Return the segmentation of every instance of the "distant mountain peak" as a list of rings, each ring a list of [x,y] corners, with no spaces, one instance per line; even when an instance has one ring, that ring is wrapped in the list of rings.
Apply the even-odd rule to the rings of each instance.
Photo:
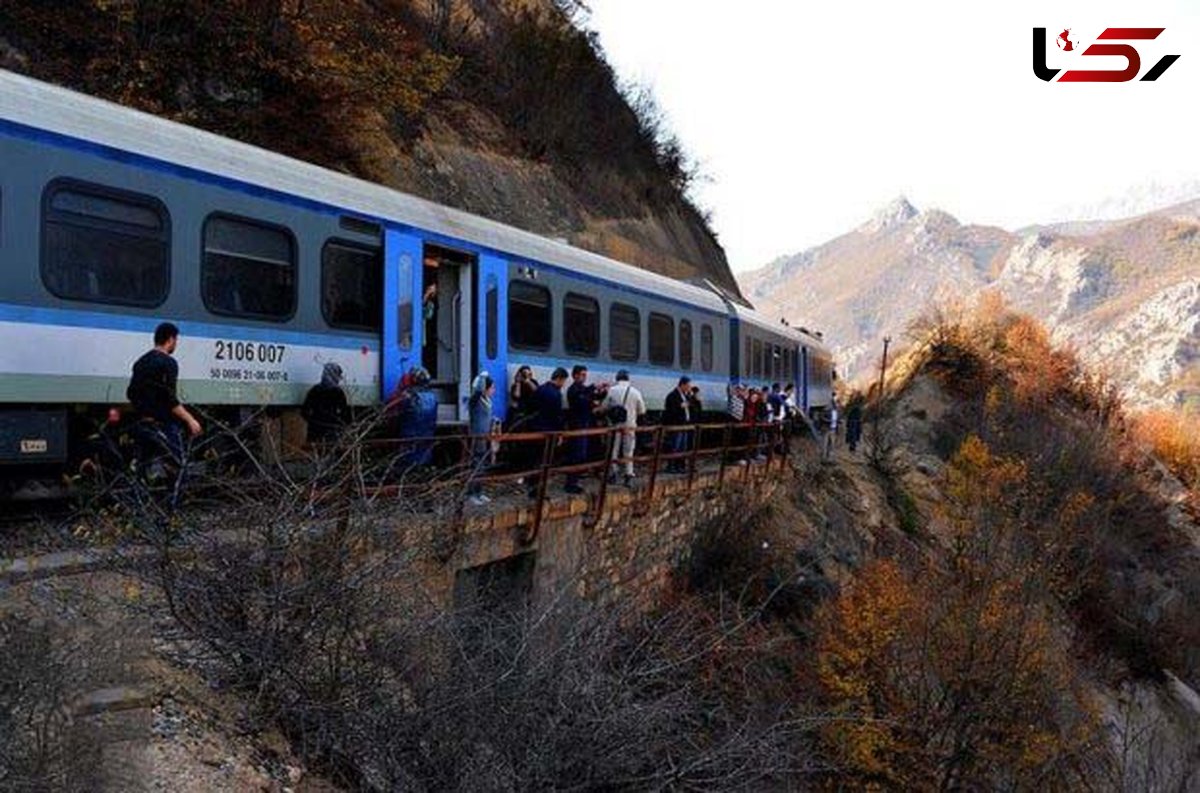
[[[885,206],[875,212],[869,221],[862,227],[869,232],[879,232],[906,223],[918,215],[919,211],[905,196],[901,195],[894,199]]]

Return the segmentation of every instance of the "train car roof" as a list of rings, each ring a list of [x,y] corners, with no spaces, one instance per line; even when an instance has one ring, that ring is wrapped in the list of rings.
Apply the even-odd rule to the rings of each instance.
[[[13,122],[281,192],[373,218],[400,223],[536,262],[567,267],[585,274],[726,314],[728,306],[714,291],[664,276],[491,220],[247,144],[11,72],[0,69],[0,117]]]
[[[753,326],[769,333],[787,338],[791,338],[809,347],[829,353],[830,349],[824,341],[810,332],[788,325],[783,325],[779,320],[773,320],[767,316],[755,310],[749,309],[743,306],[735,305],[734,310],[738,318],[743,324]]]

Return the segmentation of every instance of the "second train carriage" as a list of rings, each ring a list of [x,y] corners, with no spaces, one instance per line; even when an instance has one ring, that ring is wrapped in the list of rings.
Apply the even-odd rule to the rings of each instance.
[[[147,348],[154,325],[167,318],[181,327],[180,390],[185,401],[206,406],[298,405],[329,360],[341,364],[353,404],[377,404],[393,392],[405,370],[420,364],[432,371],[443,423],[464,421],[471,377],[484,369],[503,387],[521,364],[531,364],[541,380],[555,367],[587,363],[596,382],[626,368],[655,410],[683,372],[702,388],[708,406],[722,405],[728,383],[795,382],[807,410],[827,406],[831,393],[830,353],[818,339],[732,303],[714,289],[670,279],[516,229],[260,149],[0,70],[0,451],[0,462],[56,461],[65,458],[67,408],[122,404],[130,365]],[[497,399],[497,417],[502,418],[507,400]]]

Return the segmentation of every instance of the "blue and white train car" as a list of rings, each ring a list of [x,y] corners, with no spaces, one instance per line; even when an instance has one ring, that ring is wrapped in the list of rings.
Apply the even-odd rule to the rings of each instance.
[[[425,365],[434,377],[443,422],[463,422],[472,375],[485,369],[502,385],[526,362],[544,379],[553,367],[587,363],[595,380],[611,380],[619,368],[628,369],[655,410],[683,372],[703,389],[708,406],[722,405],[728,382],[796,381],[809,408],[829,402],[829,352],[819,340],[732,304],[715,290],[671,279],[523,231],[283,156],[21,76],[0,70],[0,462],[60,461],[66,458],[68,411],[95,411],[123,403],[131,363],[148,348],[155,324],[166,319],[180,325],[180,391],[186,402],[208,406],[297,406],[329,360],[341,364],[352,403],[364,406],[386,400],[410,366]],[[495,400],[502,419],[506,400]]]

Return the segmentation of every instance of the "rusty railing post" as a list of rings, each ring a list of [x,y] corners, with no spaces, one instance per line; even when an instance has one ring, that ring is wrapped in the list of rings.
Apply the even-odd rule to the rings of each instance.
[[[616,434],[622,431],[624,427],[611,427],[606,435],[604,463],[601,473],[599,488],[596,500],[595,515],[590,521],[586,521],[585,525],[589,528],[595,527],[602,518],[606,500],[610,472],[611,460]]]
[[[757,433],[758,431],[756,422],[748,424],[747,448],[743,452],[746,456],[746,463],[742,479],[743,484],[749,483],[751,474],[750,470],[753,466],[753,461],[757,454]]]
[[[686,493],[691,494],[695,478],[697,460],[699,451],[702,432],[699,425],[694,426],[692,440],[692,452],[689,458],[689,467]]]
[[[723,490],[725,473],[732,436],[732,423],[727,423],[723,431],[721,449],[718,477],[718,491]]]
[[[538,486],[534,517],[530,533],[526,536],[525,543],[531,543],[538,535],[543,514],[545,498],[549,480],[558,433],[552,432],[546,435],[543,441],[542,459],[540,469],[540,480]]]
[[[664,433],[663,425],[659,424],[655,429],[654,434],[654,454],[651,463],[651,469],[644,501],[646,509],[649,509],[654,497],[654,493],[660,462],[662,441]],[[636,441],[635,443],[635,457],[636,455]]]

